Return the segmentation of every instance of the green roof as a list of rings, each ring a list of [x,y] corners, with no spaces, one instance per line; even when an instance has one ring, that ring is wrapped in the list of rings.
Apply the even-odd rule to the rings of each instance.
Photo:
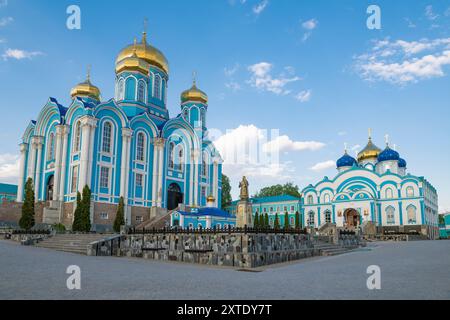
[[[296,201],[300,201],[300,197],[296,197],[291,195],[284,194],[286,195],[281,195],[273,196],[258,198],[251,198],[249,199],[252,204],[260,204],[278,202]],[[232,206],[236,205],[239,201],[240,200],[236,200],[231,203],[231,207]]]
[[[9,184],[0,183],[0,194],[7,194],[16,195],[17,193],[18,187],[17,185],[13,185]]]

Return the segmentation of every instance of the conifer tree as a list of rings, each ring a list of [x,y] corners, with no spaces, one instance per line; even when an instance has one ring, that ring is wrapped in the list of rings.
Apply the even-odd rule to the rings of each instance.
[[[267,213],[265,213],[264,220],[264,227],[268,228],[269,226],[269,218]]]
[[[259,228],[260,226],[259,217],[259,213],[257,212],[255,213],[254,222],[254,226],[255,228]]]
[[[35,197],[34,190],[33,181],[30,177],[25,184],[25,194],[24,201],[22,207],[22,215],[19,221],[19,226],[24,229],[27,230],[31,229],[35,224],[35,220],[34,218],[35,212]]]
[[[114,231],[116,232],[120,232],[120,227],[125,224],[124,217],[124,199],[122,196],[119,201],[118,209],[117,212],[113,227]]]
[[[82,201],[80,192],[77,192],[76,208],[74,214],[74,219],[72,227],[72,231],[83,231],[82,228]]]
[[[90,189],[87,185],[83,188],[82,199],[82,206],[81,204],[82,210],[82,231],[87,232],[91,230],[90,212],[91,202],[91,193]]]
[[[284,229],[288,229],[290,228],[289,217],[287,212],[285,212],[284,219]]]
[[[300,216],[298,210],[295,215],[295,228],[298,229],[300,228]]]
[[[277,229],[279,229],[280,226],[279,221],[278,213],[276,213],[275,216],[274,228]]]

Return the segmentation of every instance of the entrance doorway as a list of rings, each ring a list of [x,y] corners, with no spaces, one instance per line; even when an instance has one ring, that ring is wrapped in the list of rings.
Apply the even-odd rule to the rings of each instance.
[[[353,230],[357,229],[360,223],[360,215],[357,210],[353,209],[346,209],[344,213],[345,223],[345,227],[347,227],[349,229]]]
[[[54,184],[54,175],[50,176],[47,183],[46,192],[46,199],[47,201],[51,201],[53,200]]]
[[[169,211],[177,208],[180,203],[183,203],[183,194],[178,184],[174,183],[173,183],[169,185],[167,193],[167,208]]]

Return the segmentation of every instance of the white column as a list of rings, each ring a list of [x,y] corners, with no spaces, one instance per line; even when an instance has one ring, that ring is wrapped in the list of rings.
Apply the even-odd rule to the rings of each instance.
[[[157,198],[157,206],[160,207],[162,206],[162,195],[163,189],[162,191],[163,183],[163,172],[164,164],[163,166],[164,154],[164,141],[166,141],[162,138],[159,138],[157,144],[159,150],[158,161],[158,187],[157,193],[158,191]]]
[[[64,201],[65,190],[65,186],[67,170],[67,163],[68,143],[68,139],[69,127],[67,126],[61,126],[62,128],[62,157],[61,161],[60,178],[59,190],[58,191],[59,196],[58,200],[62,202]]]
[[[95,120],[91,127],[90,138],[89,153],[88,168],[88,172],[87,176],[88,186],[91,187],[92,177],[92,173],[94,158],[94,154],[95,136],[96,122]]]
[[[64,129],[62,126],[58,125],[56,128],[56,137],[55,158],[54,184],[53,201],[57,201],[59,197],[60,180],[61,172],[62,149],[62,133]]]
[[[199,205],[199,198],[198,200],[199,192],[199,173],[200,175],[199,168],[199,160],[200,154],[199,150],[193,150],[194,158],[194,203],[195,205]]]
[[[41,137],[37,137],[36,144],[37,144],[36,149],[37,147],[37,157],[36,168],[35,187],[35,201],[39,201],[40,186],[41,170],[42,152],[43,142]]]
[[[89,164],[91,161],[89,157],[91,153],[91,132],[94,125],[94,119],[88,116],[86,116],[81,119],[82,133],[80,164],[79,182],[78,189],[81,192],[86,185],[90,186],[90,179],[88,178]]]
[[[131,215],[130,217],[131,212],[128,208],[128,193],[130,166],[130,150],[131,142],[132,130],[127,128],[122,128],[122,146],[121,165],[120,196],[124,198],[126,217],[125,215],[126,224],[130,224],[131,220]]]
[[[158,165],[159,153],[159,149],[157,146],[156,139],[152,141],[153,147],[153,159],[152,180],[152,205],[153,207],[157,206],[158,185]]]
[[[213,191],[212,193],[215,199],[215,207],[218,207],[218,164],[217,160],[214,160],[213,165]]]
[[[190,158],[189,169],[190,167],[189,189],[189,205],[192,206],[194,205],[194,173],[195,169],[194,162],[194,155],[195,154],[191,153]]]
[[[23,142],[20,146],[20,155],[19,174],[18,189],[17,198],[17,202],[23,202],[24,187],[25,171],[26,153],[28,149],[28,144],[24,143]]]
[[[35,172],[36,152],[36,146],[35,139],[34,136],[31,140],[31,144],[28,157],[28,169],[27,178],[29,178],[33,179],[33,184],[34,182],[35,176]]]

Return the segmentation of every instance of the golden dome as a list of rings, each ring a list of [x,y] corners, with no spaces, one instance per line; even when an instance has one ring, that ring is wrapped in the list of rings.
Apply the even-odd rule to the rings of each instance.
[[[161,68],[167,75],[169,72],[169,67],[168,62],[166,58],[163,53],[154,47],[148,44],[146,40],[146,34],[144,31],[142,41],[143,42],[139,43],[130,45],[121,50],[116,60],[116,73],[119,67],[124,67],[123,63],[121,64],[122,60],[136,56],[141,59],[145,61],[149,64]],[[139,65],[139,70],[141,67]]]
[[[204,92],[197,88],[195,81],[194,82],[191,88],[181,93],[181,102],[184,103],[189,101],[198,102],[206,104],[208,103],[208,96]]]
[[[136,48],[137,44],[135,39],[133,51],[133,54],[129,57],[127,57],[116,63],[116,73],[119,73],[125,71],[137,71],[143,73],[143,74],[148,75],[150,67],[150,64],[144,60],[138,57],[136,53]]]
[[[213,195],[209,195],[207,198],[207,202],[215,202],[215,197]]]
[[[369,139],[368,143],[365,148],[361,151],[359,152],[357,158],[359,163],[360,162],[366,160],[376,160],[378,156],[381,151],[377,146],[372,143],[372,140],[370,136]]]
[[[76,96],[94,98],[92,99],[100,100],[100,92],[99,88],[92,84],[90,80],[90,74],[88,73],[86,81],[80,83],[74,87],[71,91],[71,97],[73,100]]]

